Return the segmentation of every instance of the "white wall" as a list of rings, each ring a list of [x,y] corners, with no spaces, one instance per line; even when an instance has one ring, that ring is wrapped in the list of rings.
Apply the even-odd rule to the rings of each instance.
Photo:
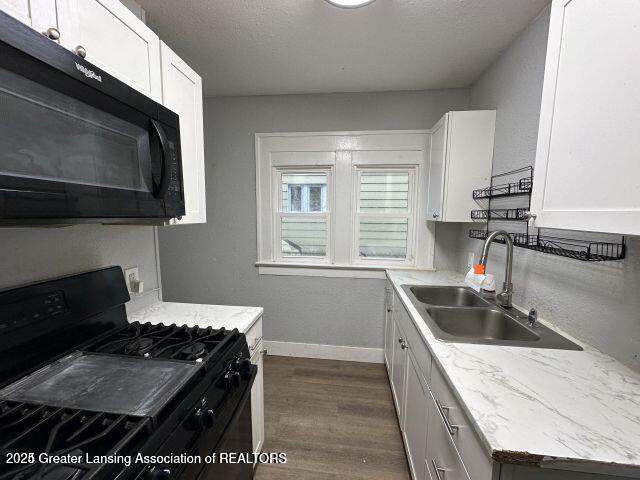
[[[630,238],[628,244],[628,256],[623,262],[588,263],[516,248],[514,256],[514,303],[527,308],[536,307],[541,315],[577,337],[618,359],[633,368],[640,369],[640,239]],[[494,174],[534,164],[547,38],[549,14],[547,9],[527,30],[523,32],[477,82],[471,89],[471,103],[475,109],[497,109]],[[460,232],[460,242],[457,255],[460,270],[464,271],[466,253],[473,250],[478,258],[483,242],[467,238],[469,225],[464,225]],[[492,246],[488,270],[499,275],[497,279],[501,285],[504,268],[505,246]]]
[[[141,278],[144,282],[146,293],[133,299],[127,307],[132,311],[158,299],[159,285],[156,264],[156,256],[153,227],[143,226],[121,226],[79,225],[59,228],[0,228],[0,289],[113,265],[125,267],[139,266]]]
[[[203,225],[187,225],[160,230],[160,247],[164,300],[175,301],[261,306],[265,308],[264,335],[266,340],[369,347],[383,347],[383,280],[259,275],[256,266],[256,216],[254,132],[407,129],[430,128],[446,110],[467,108],[468,90],[359,94],[301,95],[213,98],[205,100],[205,160],[207,199],[207,223]],[[447,230],[459,231],[457,226],[441,228]]]

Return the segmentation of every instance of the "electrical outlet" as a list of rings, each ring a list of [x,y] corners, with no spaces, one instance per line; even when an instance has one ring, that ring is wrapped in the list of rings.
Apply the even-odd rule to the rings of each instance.
[[[467,257],[467,267],[472,269],[475,264],[475,253],[473,252],[468,252]]]
[[[132,294],[139,294],[143,292],[143,283],[140,279],[139,272],[139,268],[136,266],[125,270],[125,279],[128,291]]]

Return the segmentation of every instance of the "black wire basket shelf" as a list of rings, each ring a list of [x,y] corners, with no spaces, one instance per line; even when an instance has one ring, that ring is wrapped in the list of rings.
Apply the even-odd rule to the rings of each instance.
[[[611,261],[624,259],[626,254],[626,247],[624,238],[619,242],[599,242],[587,240],[565,238],[540,234],[530,235],[523,233],[508,233],[512,238],[514,246],[574,259],[582,261]],[[481,230],[473,229],[469,231],[469,238],[485,240],[491,232],[486,230]],[[504,239],[498,238],[496,242],[501,243],[505,243]]]
[[[502,184],[494,185],[484,188],[473,190],[473,198],[477,200],[480,199],[487,199],[523,195],[529,195],[531,192],[533,180],[531,176],[524,177],[516,181]]]
[[[471,210],[471,219],[476,220],[482,220],[519,221],[526,220],[525,216],[528,210],[527,208],[507,208],[503,209]]]

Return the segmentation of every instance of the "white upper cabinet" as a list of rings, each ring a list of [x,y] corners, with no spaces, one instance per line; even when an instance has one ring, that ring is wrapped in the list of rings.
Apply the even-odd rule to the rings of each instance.
[[[640,57],[637,52],[640,41],[640,2],[636,0],[619,0],[608,2],[597,0],[554,0],[552,5],[531,208],[535,215],[534,226],[639,235],[640,229]]]
[[[179,115],[180,119],[180,131],[185,201],[185,215],[173,223],[206,223],[206,206],[204,168],[203,115],[202,81],[200,76],[194,71],[165,44],[161,42],[161,61],[163,102],[165,106]]]
[[[86,52],[86,60],[94,64],[130,86],[158,102],[162,101],[160,62],[160,42],[158,36],[127,8],[117,0],[57,0],[58,21],[61,45],[81,55]]]
[[[489,186],[492,166],[496,113],[492,110],[480,111],[456,111],[446,113],[432,129],[431,142],[428,193],[427,220],[451,222],[470,222],[470,211],[478,207],[472,196],[472,190]]]
[[[48,35],[52,40],[56,40],[56,31],[58,28],[56,12],[56,0],[0,0],[0,9],[40,32]]]

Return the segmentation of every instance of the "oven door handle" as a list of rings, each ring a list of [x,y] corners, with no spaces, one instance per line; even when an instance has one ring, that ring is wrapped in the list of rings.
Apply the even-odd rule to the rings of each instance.
[[[157,185],[154,185],[155,189],[154,196],[157,198],[164,198],[168,186],[167,177],[167,172],[170,162],[168,161],[169,149],[169,142],[161,123],[154,119],[150,119],[153,129],[159,140],[161,152],[161,170],[160,179]]]

